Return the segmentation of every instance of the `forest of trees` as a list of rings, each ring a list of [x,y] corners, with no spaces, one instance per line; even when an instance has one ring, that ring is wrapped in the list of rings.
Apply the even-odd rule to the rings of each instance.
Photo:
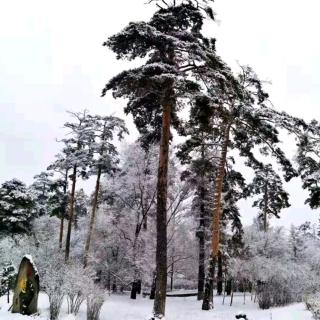
[[[306,296],[320,291],[320,227],[307,222],[300,226],[292,226],[290,230],[272,226],[272,219],[281,217],[281,210],[290,207],[290,197],[285,184],[297,176],[302,180],[301,187],[310,193],[305,203],[313,209],[320,207],[320,188],[317,183],[320,172],[320,124],[315,120],[308,122],[276,109],[271,103],[264,84],[250,66],[238,66],[237,70],[231,69],[217,53],[214,35],[204,35],[203,25],[213,23],[215,17],[211,0],[165,1],[151,0],[149,5],[154,5],[156,11],[148,21],[130,22],[123,30],[107,39],[104,46],[114,52],[117,58],[141,63],[123,71],[109,80],[102,91],[102,96],[112,93],[114,98],[125,98],[125,114],[132,117],[139,134],[136,143],[126,143],[128,132],[124,119],[109,115],[92,115],[85,110],[68,114],[70,120],[63,125],[65,136],[59,143],[61,152],[36,176],[30,186],[16,178],[2,183],[0,190],[0,266],[4,271],[1,293],[5,294],[13,282],[6,280],[10,265],[17,267],[24,253],[32,254],[40,274],[42,290],[50,297],[50,320],[58,319],[63,297],[67,297],[69,312],[77,314],[82,302],[87,300],[88,319],[98,319],[104,292],[130,292],[131,300],[142,294],[154,300],[153,319],[161,319],[165,316],[167,292],[176,289],[197,289],[197,300],[202,300],[202,310],[214,309],[214,294],[232,297],[235,291],[250,292],[262,309],[303,301]],[[242,225],[239,200],[251,201],[256,209],[256,218],[252,226]],[[297,153],[293,161],[286,153],[280,138],[282,134],[294,136]],[[94,180],[94,188],[88,195],[84,186]],[[252,173],[253,179],[248,179],[243,173],[244,169]]]

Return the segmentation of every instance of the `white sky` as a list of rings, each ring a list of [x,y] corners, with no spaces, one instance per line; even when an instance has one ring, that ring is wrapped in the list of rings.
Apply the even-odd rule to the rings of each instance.
[[[127,67],[129,63],[116,60],[113,53],[109,52],[102,45],[109,35],[116,33],[130,21],[147,19],[153,11],[153,7],[144,5],[144,0],[57,0],[53,1],[43,0],[1,0],[0,20],[0,182],[16,177],[30,184],[34,175],[45,169],[59,150],[59,144],[54,141],[62,135],[61,126],[67,119],[66,110],[80,111],[85,108],[93,113],[123,115],[124,100],[115,101],[110,97],[100,98],[101,90],[108,79]],[[208,26],[207,31],[217,38],[217,51],[230,65],[235,65],[238,61],[242,64],[250,64],[258,73],[260,78],[273,81],[269,90],[273,102],[277,107],[307,120],[320,116],[318,105],[320,101],[320,44],[317,31],[320,30],[319,9],[319,1],[313,0],[298,1],[294,0],[216,0],[214,6],[219,22]],[[307,220],[317,221],[318,213],[310,210],[303,204],[306,194],[300,189],[300,180],[296,179],[287,186],[291,194],[292,207],[281,214],[283,219],[273,222],[279,225],[299,224]],[[243,202],[241,206],[244,222],[249,223],[256,212]],[[129,120],[130,135],[129,140],[133,141],[137,135],[133,126]],[[286,149],[292,151],[295,147],[286,141]]]

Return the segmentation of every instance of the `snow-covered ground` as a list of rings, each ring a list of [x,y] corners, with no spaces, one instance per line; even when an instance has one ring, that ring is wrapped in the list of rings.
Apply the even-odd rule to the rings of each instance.
[[[247,314],[249,320],[313,320],[312,316],[310,312],[306,310],[305,305],[302,303],[279,308],[275,308],[268,310],[259,310],[256,304],[254,304],[248,297],[245,305],[243,302],[243,295],[238,295],[234,297],[234,302],[232,307],[229,306],[229,298],[226,298],[225,305],[222,305],[222,297],[215,297],[215,309],[210,311],[200,311],[201,303],[196,301],[195,297],[181,298],[168,298],[167,303],[166,320],[234,320],[236,315],[240,310]],[[152,309],[152,302],[147,298],[139,297],[136,301],[130,300],[128,296],[111,295],[111,296],[106,295],[107,299],[102,309],[100,320],[146,320]],[[0,298],[0,320],[41,320],[48,319],[48,298],[42,293],[39,298],[39,306],[40,316],[30,317],[14,314],[7,311],[8,307],[5,296]],[[66,306],[64,305],[61,314],[60,320],[86,320],[85,306],[81,309],[80,313],[76,316],[66,314]]]

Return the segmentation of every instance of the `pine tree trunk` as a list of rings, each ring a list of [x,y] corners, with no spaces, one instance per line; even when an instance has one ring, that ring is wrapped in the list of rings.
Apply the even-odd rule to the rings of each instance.
[[[221,253],[219,250],[218,258],[217,275],[217,293],[219,296],[222,295],[223,289],[223,272],[222,257]]]
[[[205,243],[204,238],[202,235],[199,239],[199,261],[198,280],[198,292],[197,299],[202,301],[204,292],[205,274],[205,267],[204,263],[205,259]]]
[[[204,200],[205,194],[204,188],[205,187],[201,186],[200,195],[201,200],[200,198],[201,203],[200,208],[200,218],[198,236],[199,241],[199,245],[198,278],[198,292],[197,299],[202,301],[204,293],[205,275],[205,209],[204,204],[205,198]]]
[[[133,245],[133,258],[134,272],[132,286],[130,298],[132,299],[136,299],[136,295],[138,290],[138,277],[137,260],[137,242],[140,230],[139,231],[139,226],[137,223],[136,227],[134,244]]]
[[[68,180],[68,175],[69,169],[66,169],[65,174],[64,188],[63,189],[64,199],[63,210],[60,222],[60,226],[59,243],[59,248],[62,249],[63,236],[64,230],[64,220],[66,215],[67,207],[66,196],[67,198]]]
[[[73,168],[72,185],[70,202],[68,227],[66,241],[65,261],[67,262],[69,260],[70,250],[71,234],[72,224],[74,212],[75,193],[76,181],[77,170],[77,166],[74,166]]]
[[[157,191],[157,217],[156,226],[157,234],[156,257],[156,289],[154,305],[154,314],[157,316],[165,315],[166,292],[167,286],[167,207],[167,182],[169,151],[170,128],[171,120],[171,111],[172,107],[170,103],[163,106],[162,127],[160,146]]]
[[[226,125],[223,138],[220,160],[218,165],[217,174],[215,180],[214,189],[213,212],[212,231],[211,252],[210,265],[217,259],[219,250],[220,238],[220,233],[221,207],[221,203],[223,184],[225,172],[225,167],[226,163],[229,140],[230,130],[231,126],[231,122]],[[209,274],[206,281],[206,286],[205,293],[203,301],[202,310],[208,310],[213,308],[213,296],[210,302],[210,296],[212,296],[213,286],[214,272],[214,268],[209,267]]]
[[[100,186],[100,180],[102,172],[101,173],[101,168],[98,169],[96,184],[94,198],[91,215],[88,233],[85,246],[84,261],[84,268],[87,266],[89,253],[91,240],[93,232],[93,230],[95,222],[96,211],[98,202],[98,198]]]
[[[209,260],[209,264],[208,273],[205,282],[205,288],[204,293],[202,306],[202,310],[209,310],[213,308],[213,284],[215,272],[215,258],[214,258],[211,256]]]

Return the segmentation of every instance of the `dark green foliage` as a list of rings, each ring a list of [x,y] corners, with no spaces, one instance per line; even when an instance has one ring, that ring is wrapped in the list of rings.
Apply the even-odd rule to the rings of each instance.
[[[75,215],[78,217],[84,216],[88,214],[88,207],[90,203],[89,201],[89,197],[86,194],[82,188],[76,192],[75,197]]]
[[[263,165],[261,164],[262,168],[257,170],[255,173],[255,176],[253,180],[248,186],[246,190],[248,196],[253,196],[258,195],[259,197],[253,203],[253,207],[257,207],[259,210],[259,219],[262,220],[265,213],[269,217],[273,217],[280,218],[279,214],[281,210],[290,206],[289,201],[289,194],[283,189],[283,185],[282,181],[280,177],[273,169],[271,164]]]
[[[309,195],[305,202],[307,204],[313,209],[316,209],[320,207],[320,187],[318,181],[319,181],[320,167],[320,159],[319,146],[320,127],[319,123],[314,119],[310,124],[310,126],[305,130],[304,135],[299,141],[298,146],[298,151],[297,155],[296,160],[299,166],[299,172],[301,176],[302,182],[302,187],[308,191]]]
[[[50,210],[48,201],[50,196],[52,180],[51,179],[53,175],[53,173],[49,172],[41,172],[41,173],[35,176],[34,177],[34,181],[32,185],[30,187],[33,192],[35,199],[37,215],[40,216],[47,214],[50,214]]]
[[[34,199],[31,193],[27,188],[25,184],[19,180],[13,179],[2,184],[0,190],[0,233],[11,234],[29,232],[31,228],[31,222],[35,215],[35,206]]]
[[[105,95],[111,89],[115,98],[122,97],[129,100],[124,112],[133,115],[134,121],[141,135],[140,140],[145,147],[160,140],[160,133],[162,117],[162,104],[171,102],[173,108],[171,112],[172,126],[180,132],[182,128],[178,113],[195,94],[199,93],[201,88],[195,78],[187,78],[188,75],[198,73],[197,69],[205,60],[209,59],[207,49],[210,41],[204,38],[200,33],[204,17],[201,11],[194,2],[182,2],[178,5],[165,7],[156,12],[149,22],[130,23],[124,30],[108,39],[104,44],[116,53],[118,59],[134,59],[147,57],[146,63],[140,67],[122,72],[108,82],[101,95]],[[210,59],[218,65],[219,58],[212,51]],[[217,67],[217,77],[220,75]],[[194,61],[198,61],[197,66]]]
[[[59,218],[67,218],[66,211],[67,211],[68,201],[68,194],[64,191],[66,191],[67,187],[66,185],[67,181],[62,179],[55,179],[57,180],[53,180],[50,186],[50,194],[48,199],[49,213],[50,215],[55,216]]]

